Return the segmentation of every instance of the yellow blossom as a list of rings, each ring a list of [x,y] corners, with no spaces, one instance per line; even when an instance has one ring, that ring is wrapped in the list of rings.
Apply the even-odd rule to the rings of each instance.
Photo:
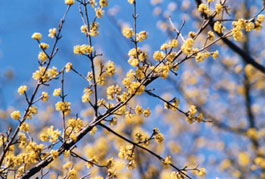
[[[159,133],[155,135],[154,138],[156,142],[161,143],[164,141],[164,137],[163,134]]]
[[[104,14],[104,10],[100,9],[102,8],[97,8],[96,10],[95,8],[96,14],[96,15],[98,18],[102,18]]]
[[[100,7],[103,7],[101,8],[108,6],[108,0],[100,0],[99,5],[100,3]]]
[[[39,47],[44,50],[45,50],[50,47],[49,46],[49,45],[45,43],[40,43]]]
[[[115,66],[114,62],[108,61],[106,65],[106,74],[109,76],[113,76],[116,72]]]
[[[216,10],[215,8],[217,14],[220,14],[221,13],[223,8],[221,4],[219,3],[218,2],[215,6]]]
[[[202,12],[208,15],[210,15],[210,10],[207,5],[206,5],[202,3],[201,3],[198,8],[199,12]]]
[[[181,49],[184,53],[188,55],[192,53],[192,49],[194,42],[194,40],[190,38],[188,38],[182,46]]]
[[[246,133],[249,138],[256,140],[259,138],[258,132],[255,128],[251,128],[247,130],[247,133]]]
[[[141,106],[137,105],[135,109],[135,113],[138,115],[141,115],[143,112],[143,108]]]
[[[264,21],[265,17],[263,14],[259,14],[261,15],[258,15],[257,20],[260,24],[261,23]]]
[[[48,57],[47,56],[45,53],[46,52],[41,51],[43,52],[39,52],[38,59],[44,62],[46,61]]]
[[[91,88],[85,88],[84,91],[84,93],[82,97],[82,101],[83,103],[90,102],[90,96],[93,92]]]
[[[156,60],[160,60],[158,61],[163,60],[164,56],[165,58],[165,53],[160,51],[155,51],[153,55],[153,58]]]
[[[84,54],[82,55],[88,54],[88,55],[92,53],[94,50],[94,48],[85,44],[81,45],[82,46],[78,45],[74,46],[74,54],[79,54],[77,55]]]
[[[48,102],[49,97],[47,92],[42,92],[42,99],[41,97],[42,101],[46,102],[47,100]]]
[[[217,21],[216,23],[215,21],[214,27],[214,31],[215,31],[220,34],[223,33],[224,29],[225,31],[225,27],[219,22],[221,21]]]
[[[94,135],[96,133],[97,129],[97,127],[95,125],[90,132],[90,135]]]
[[[26,132],[30,131],[29,130],[29,124],[25,122],[20,126],[20,130]]]
[[[25,85],[21,86],[18,88],[18,92],[21,96],[22,95],[27,91],[28,87]]]
[[[76,177],[78,174],[77,170],[74,168],[72,169],[67,173],[71,176]]]
[[[170,47],[177,48],[178,46],[178,41],[175,39],[174,39],[170,41],[169,44]]]
[[[128,27],[124,27],[122,30],[122,34],[127,38],[131,38],[133,35],[133,30],[132,29]]]
[[[128,62],[131,66],[136,67],[138,64],[139,66],[139,60],[136,58],[130,58],[128,61]]]
[[[172,160],[171,156],[168,155],[164,160],[162,163],[164,167],[168,167],[172,162]]]
[[[150,113],[151,115],[151,111],[148,107],[147,109],[143,111],[144,117],[149,117]]]
[[[129,0],[127,1],[131,4],[134,4],[135,2],[135,0]]]
[[[207,38],[212,41],[212,39],[213,41],[215,37],[214,32],[210,31],[208,31],[208,37]]]
[[[171,47],[166,43],[165,43],[161,45],[160,50],[165,50]]]
[[[148,37],[148,33],[146,31],[142,31],[138,34],[137,35],[137,40],[141,42],[144,40],[146,40]]]
[[[58,72],[56,67],[51,67],[53,68],[48,69],[47,74],[50,78],[56,78],[56,76],[60,73]]]
[[[32,38],[37,40],[40,41],[42,37],[41,33],[34,33],[32,36]]]
[[[200,170],[195,173],[199,176],[205,176],[206,174],[206,169],[205,168],[201,168]]]
[[[73,5],[75,2],[75,0],[65,0],[65,4],[69,5]]]
[[[189,110],[190,114],[190,115],[194,116],[197,112],[196,106],[192,105],[191,105]]]
[[[56,28],[53,28],[49,29],[49,35],[48,36],[52,38],[54,38],[56,36],[56,32],[57,32]]]
[[[66,170],[72,167],[72,162],[68,161],[67,163],[63,165],[63,169],[67,169]]]
[[[248,153],[244,152],[240,152],[242,153],[239,153],[238,157],[239,163],[241,166],[248,166],[251,161],[251,160]]]
[[[65,115],[68,115],[71,111],[70,106],[71,108],[71,104],[72,103],[68,102],[64,101],[66,102],[57,102],[56,105],[56,110],[59,111],[64,112]]]
[[[19,120],[21,118],[21,114],[20,111],[15,111],[10,114],[12,119]]]
[[[212,57],[213,55],[213,59],[215,59],[219,57],[220,55],[219,56],[219,51],[217,50],[213,53]]]
[[[61,94],[61,88],[57,88],[59,89],[55,89],[53,93],[53,96],[60,96]]]
[[[72,63],[68,62],[65,66],[66,73],[67,72],[68,72],[72,70]]]
[[[41,141],[48,141],[49,139],[49,138],[48,134],[44,133],[40,133],[40,137],[39,135]]]
[[[53,159],[55,159],[59,156],[59,152],[55,150],[51,150],[50,153],[51,154]]]
[[[196,62],[200,62],[204,61],[205,57],[206,56],[202,53],[200,52],[195,55]]]

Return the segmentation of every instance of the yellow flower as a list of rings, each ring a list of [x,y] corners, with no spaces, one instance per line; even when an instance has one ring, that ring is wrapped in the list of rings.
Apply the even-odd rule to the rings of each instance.
[[[113,86],[109,86],[107,89],[107,98],[111,100],[113,100],[116,93],[117,95],[120,94],[121,90],[121,89],[117,84],[116,86],[112,85]]]
[[[148,37],[148,33],[145,31],[141,31],[137,36],[137,41],[138,39],[141,43],[144,39],[145,41]]]
[[[48,134],[44,133],[41,133],[40,136],[40,140],[44,142],[49,140],[49,138]]]
[[[213,59],[215,59],[219,57],[220,55],[219,56],[219,51],[217,50],[213,53],[212,57],[213,55]]]
[[[58,72],[56,67],[52,67],[51,69],[48,69],[47,73],[50,78],[56,78],[56,76],[60,73]]]
[[[226,29],[225,28],[220,22],[221,21],[217,21],[216,23],[215,21],[214,27],[214,31],[216,31],[218,33],[224,33],[222,32]]]
[[[98,18],[102,18],[104,14],[104,10],[100,9],[102,8],[97,8],[96,10],[95,8],[96,14],[96,15]]]
[[[61,111],[65,113],[65,115],[68,115],[71,111],[70,106],[71,108],[71,103],[69,102],[64,101],[66,102],[57,102],[56,105],[56,109],[57,111]]]
[[[82,97],[82,101],[83,103],[90,102],[90,95],[94,92],[90,89],[92,88],[85,88],[84,91],[84,93]]]
[[[205,168],[201,168],[200,170],[195,173],[199,176],[205,176],[206,174],[206,169]]]
[[[189,110],[190,114],[190,115],[194,116],[197,112],[196,106],[192,105],[191,105]]]
[[[59,156],[59,152],[55,150],[51,150],[50,153],[52,155],[53,159],[55,159]]]
[[[80,54],[84,54],[82,55],[88,54],[88,55],[92,53],[94,49],[94,48],[85,44],[81,45],[82,46],[78,45],[74,46],[74,54],[78,54],[79,55]]]
[[[127,1],[131,4],[134,4],[135,2],[135,0],[129,0]]]
[[[66,170],[72,167],[72,162],[68,161],[67,163],[63,165],[63,169],[67,169]]]
[[[101,8],[108,6],[108,0],[100,0],[99,5],[100,3],[100,7],[103,7]]]
[[[164,167],[168,167],[172,162],[172,160],[171,156],[168,155],[162,163]]]
[[[247,133],[246,133],[249,138],[256,140],[259,138],[258,132],[255,128],[251,128],[247,130]]]
[[[200,62],[204,61],[205,57],[206,56],[202,53],[200,52],[195,55],[196,62]]]
[[[170,46],[167,44],[165,43],[161,45],[160,50],[165,50],[169,48]]]
[[[134,169],[136,166],[135,160],[130,160],[127,167],[129,167],[127,168],[131,170]]]
[[[130,58],[128,61],[129,64],[134,67],[139,65],[139,60],[136,58]]]
[[[44,102],[48,101],[48,99],[49,97],[47,92],[42,92],[42,98],[41,98],[43,102],[44,100]]]
[[[181,49],[184,53],[188,55],[192,53],[192,49],[194,42],[194,40],[190,38],[188,38],[182,46]]]
[[[156,60],[163,60],[164,56],[165,58],[165,53],[160,51],[155,51],[153,55],[153,58]]]
[[[65,4],[69,5],[73,5],[75,2],[75,0],[65,0]]]
[[[15,111],[10,114],[12,119],[19,120],[21,118],[21,114],[20,111]]]
[[[208,37],[207,38],[212,41],[213,39],[214,41],[215,36],[213,32],[212,31],[208,31]]]
[[[206,5],[202,3],[201,3],[198,8],[199,12],[202,12],[208,15],[210,14],[210,10],[207,5]]]
[[[136,52],[136,49],[134,48],[132,49],[128,52],[128,56],[132,57],[137,55],[137,52],[141,50],[138,48]]]
[[[39,53],[38,58],[40,60],[44,62],[46,61],[48,57],[47,56],[43,51]]]
[[[21,96],[22,95],[27,91],[28,87],[25,85],[21,86],[18,88],[18,92]]]
[[[170,47],[177,48],[178,46],[178,41],[175,39],[173,39],[173,40],[169,42]]]
[[[221,4],[219,3],[217,3],[215,7],[216,9],[216,13],[219,14],[221,13],[223,8]]]
[[[42,37],[41,33],[34,33],[32,36],[32,38],[37,40],[40,41]]]
[[[250,22],[249,22],[247,23],[246,23],[245,27],[247,32],[248,32],[254,29],[255,27],[254,23]]]
[[[131,38],[133,35],[133,30],[132,29],[128,27],[124,27],[122,30],[122,34],[127,38]]]
[[[53,93],[53,96],[60,96],[61,94],[61,88],[57,88],[59,89],[55,89]]]
[[[72,63],[68,62],[65,66],[66,72],[68,72],[72,70]]]
[[[40,43],[39,47],[44,50],[45,50],[50,47],[49,46],[49,45],[45,43]]]
[[[25,131],[23,132],[28,132],[29,130],[29,124],[25,122],[20,126],[20,130]]]
[[[94,135],[96,133],[97,129],[97,127],[95,125],[90,132],[90,135]]]
[[[263,14],[259,14],[261,15],[258,15],[257,20],[260,24],[261,23],[264,21],[265,17]]]
[[[56,32],[57,32],[56,28],[51,28],[53,29],[49,29],[49,35],[48,36],[52,38],[54,38],[56,36]]]
[[[147,109],[143,111],[144,117],[149,117],[150,113],[151,115],[151,111],[148,107]]]
[[[137,105],[135,109],[135,113],[138,115],[141,115],[143,112],[143,108],[141,106]]]
[[[113,76],[116,72],[115,66],[114,62],[110,61],[108,61],[106,65],[106,74],[109,76]]]
[[[71,176],[76,177],[78,174],[77,170],[73,168],[74,169],[72,169],[67,173]]]
[[[239,164],[242,166],[248,166],[250,164],[251,160],[248,153],[244,152],[240,152],[242,153],[239,153],[238,160],[239,160]]]
[[[156,142],[161,143],[164,141],[164,137],[163,134],[159,133],[155,135],[154,138]]]

